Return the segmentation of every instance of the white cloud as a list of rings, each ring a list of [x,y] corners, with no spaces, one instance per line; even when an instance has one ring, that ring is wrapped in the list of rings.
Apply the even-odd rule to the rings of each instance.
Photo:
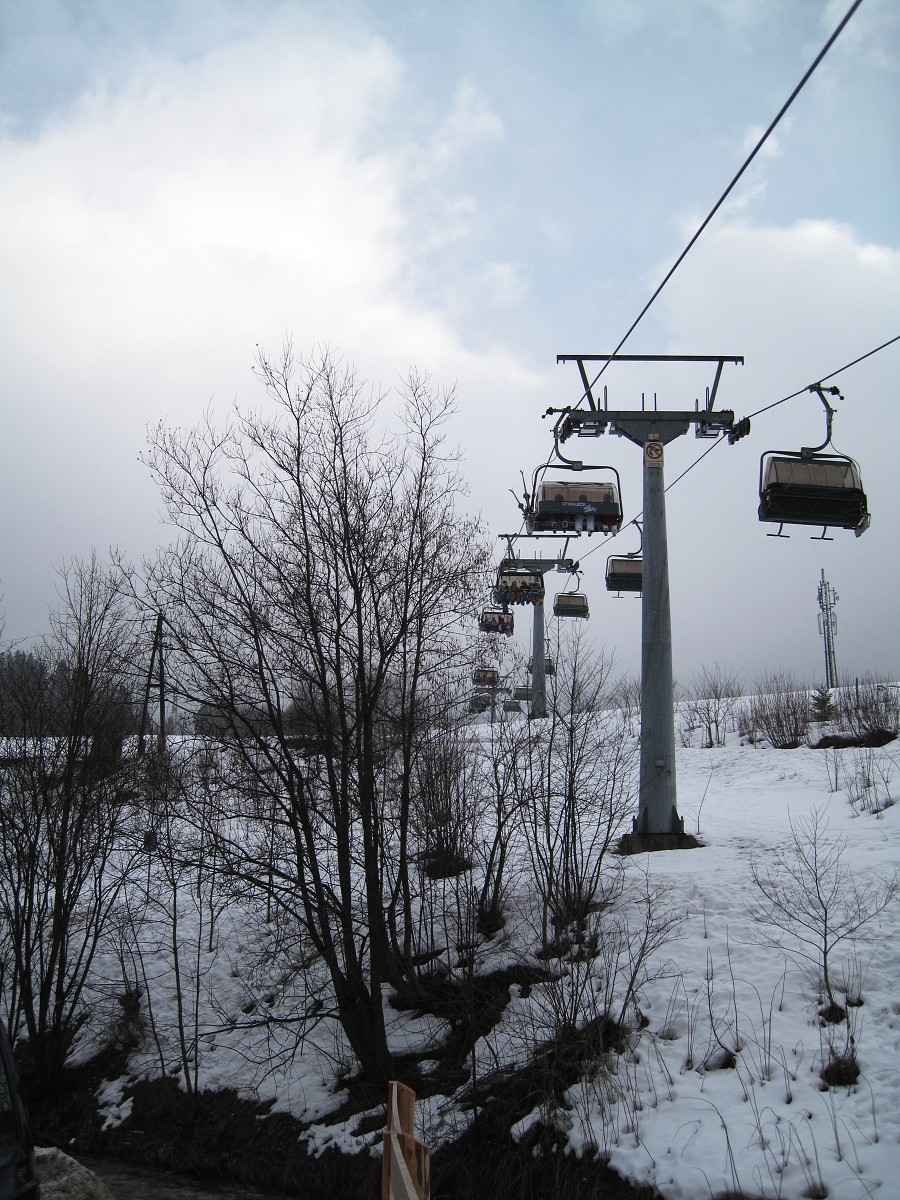
[[[487,264],[481,273],[480,281],[493,304],[506,308],[516,307],[529,292],[529,285],[522,277],[517,267],[509,263],[492,262]]]
[[[765,131],[765,127],[755,123],[747,129],[742,140],[742,151],[745,156],[751,152],[757,144]],[[773,131],[769,136],[759,151],[759,155],[765,158],[777,158],[782,156],[782,147],[777,133]]]
[[[460,85],[455,96],[452,110],[438,127],[431,140],[430,157],[434,163],[446,166],[458,160],[462,154],[479,142],[497,139],[503,135],[503,123],[490,107],[471,80],[464,80]]]
[[[444,212],[456,211],[461,238],[472,219],[471,201],[447,177],[448,166],[474,141],[498,135],[498,125],[470,86],[462,88],[432,144],[414,148],[391,124],[403,75],[402,64],[379,38],[364,40],[269,28],[255,38],[221,47],[188,63],[154,59],[118,91],[97,87],[29,142],[8,137],[0,143],[0,354],[11,411],[5,431],[0,538],[21,567],[14,594],[4,579],[12,634],[42,622],[21,614],[21,592],[47,597],[49,563],[116,542],[138,552],[159,538],[148,481],[136,462],[146,423],[162,417],[191,423],[211,398],[221,410],[235,397],[255,403],[261,398],[249,370],[256,342],[271,347],[290,331],[302,349],[323,341],[352,356],[365,376],[391,383],[412,363],[476,384],[513,368],[509,362],[464,353],[448,321],[415,301],[414,284],[426,239],[417,235],[414,220],[440,221],[438,213],[412,213],[406,192],[411,161],[424,189],[429,169],[440,177]],[[41,577],[29,590],[28,571]]]
[[[749,670],[791,662],[800,672],[818,673],[821,644],[815,628],[815,586],[822,566],[844,599],[839,653],[842,669],[897,671],[894,601],[900,583],[894,518],[900,509],[900,480],[894,447],[900,442],[900,414],[895,399],[900,343],[831,379],[845,397],[835,403],[834,446],[859,460],[873,518],[871,529],[860,540],[837,530],[834,542],[809,541],[815,530],[792,529],[790,542],[773,542],[756,520],[757,463],[763,451],[820,444],[826,431],[820,402],[805,388],[900,333],[900,249],[862,242],[850,226],[827,220],[800,220],[786,227],[756,225],[743,219],[711,227],[662,294],[657,315],[665,335],[659,348],[675,353],[744,354],[745,366],[725,368],[718,403],[741,416],[754,413],[799,390],[797,398],[753,418],[751,437],[732,447],[722,446],[671,492],[669,529],[679,655],[683,663],[726,660]],[[700,452],[684,438],[673,456],[681,470]]]

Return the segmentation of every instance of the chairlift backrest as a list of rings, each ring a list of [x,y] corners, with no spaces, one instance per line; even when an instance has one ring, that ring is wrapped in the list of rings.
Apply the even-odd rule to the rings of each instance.
[[[555,664],[553,658],[545,655],[544,662],[544,672],[546,676],[551,676],[555,674]],[[529,659],[527,666],[528,673],[533,673],[533,659]]]
[[[604,482],[587,482],[570,483],[563,481],[546,481],[539,484],[537,490],[537,500],[539,511],[542,504],[618,504],[618,492],[615,484]]]
[[[814,457],[805,460],[774,456],[768,459],[765,474],[764,487],[780,484],[786,486],[862,490],[858,468],[852,460],[818,459]]]

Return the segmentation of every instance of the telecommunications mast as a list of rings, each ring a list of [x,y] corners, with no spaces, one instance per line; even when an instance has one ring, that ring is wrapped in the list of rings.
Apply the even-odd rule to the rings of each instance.
[[[824,639],[826,675],[826,688],[831,689],[838,687],[835,649],[836,619],[835,606],[839,598],[834,589],[826,580],[823,568],[817,592],[820,611],[818,618],[819,629]]]

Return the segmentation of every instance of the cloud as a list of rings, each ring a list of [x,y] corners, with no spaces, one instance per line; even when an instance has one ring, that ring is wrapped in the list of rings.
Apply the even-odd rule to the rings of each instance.
[[[160,537],[149,483],[136,462],[147,423],[162,417],[191,424],[212,398],[216,407],[261,399],[249,370],[256,342],[271,346],[289,331],[303,349],[322,342],[351,355],[365,377],[391,382],[415,362],[476,388],[514,368],[503,356],[466,354],[447,320],[417,297],[416,279],[426,273],[429,227],[445,235],[445,215],[457,213],[456,237],[468,237],[473,203],[453,176],[453,163],[473,144],[499,135],[499,126],[471,86],[462,86],[447,114],[415,142],[396,113],[404,66],[382,39],[295,28],[289,21],[185,62],[156,56],[120,86],[97,84],[71,109],[46,122],[38,136],[0,139],[0,352],[11,411],[5,430],[0,536],[20,571],[14,592],[4,579],[12,635],[41,623],[28,596],[50,596],[50,563],[115,543],[139,552]],[[439,211],[413,206],[408,190],[412,162],[421,189],[442,193]]]
[[[754,124],[747,129],[742,140],[742,152],[746,155],[752,151],[766,130],[762,125]],[[777,134],[773,132],[766,140],[759,152],[763,158],[777,158],[782,156],[782,148]]]
[[[658,300],[662,348],[674,353],[744,354],[745,366],[725,368],[718,400],[719,408],[733,408],[738,417],[770,408],[752,419],[752,436],[731,447],[723,444],[669,493],[669,527],[675,624],[679,631],[676,669],[685,674],[699,661],[726,661],[751,672],[788,663],[814,678],[820,671],[821,642],[815,627],[816,580],[822,567],[843,598],[839,652],[841,669],[898,671],[892,611],[900,581],[894,518],[900,507],[900,482],[894,447],[900,440],[900,418],[894,398],[900,343],[835,376],[831,373],[900,333],[900,249],[862,241],[851,226],[828,220],[799,220],[786,226],[762,225],[739,219],[710,228]],[[765,451],[821,444],[826,432],[823,410],[807,385],[827,377],[841,389],[833,431],[834,446],[859,461],[873,519],[871,529],[860,540],[836,530],[833,542],[810,541],[816,530],[789,529],[790,542],[774,542],[756,519],[758,462]],[[704,450],[683,438],[672,451],[672,478]],[[786,403],[768,408],[795,391],[800,395]]]
[[[480,276],[480,282],[488,294],[491,302],[505,308],[515,308],[529,292],[529,286],[515,265],[508,263],[491,262],[486,264]]]

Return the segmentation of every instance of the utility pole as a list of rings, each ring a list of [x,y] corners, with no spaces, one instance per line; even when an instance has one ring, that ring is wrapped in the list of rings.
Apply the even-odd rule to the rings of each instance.
[[[838,687],[838,677],[836,664],[835,639],[837,624],[835,606],[839,598],[834,589],[826,580],[823,568],[817,592],[820,611],[818,617],[819,629],[824,639],[826,680],[826,688],[831,689]]]
[[[576,361],[589,407],[548,411],[561,413],[554,430],[558,454],[570,467],[582,465],[564,458],[558,448],[569,436],[596,437],[609,430],[643,448],[643,561],[641,713],[639,809],[627,847],[636,851],[679,848],[688,844],[677,809],[672,652],[664,474],[664,446],[695,426],[696,435],[713,437],[734,426],[734,412],[712,410],[724,363],[744,363],[739,356],[557,355],[557,362]],[[717,363],[713,388],[707,391],[706,408],[686,411],[667,411],[643,408],[631,411],[612,411],[596,406],[586,364],[601,361]]]

